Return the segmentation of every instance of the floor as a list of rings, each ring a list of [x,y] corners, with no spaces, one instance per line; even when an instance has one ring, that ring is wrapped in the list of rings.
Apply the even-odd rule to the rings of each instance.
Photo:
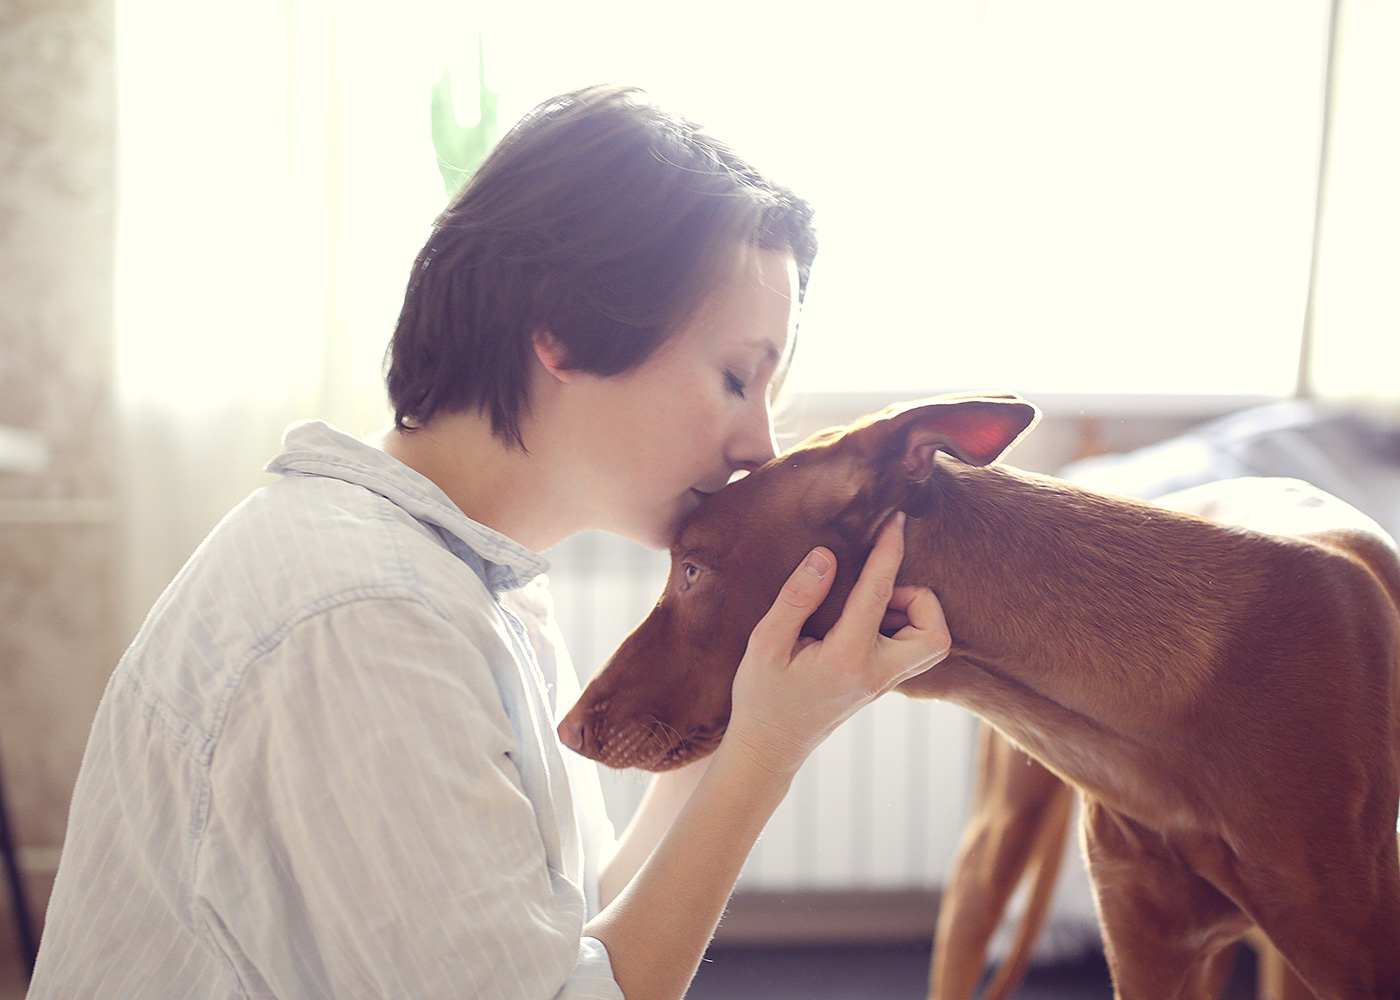
[[[732,947],[711,949],[687,996],[687,1000],[919,1000],[926,996],[929,948],[923,945],[848,946],[825,945],[818,947]],[[1034,969],[1016,995],[1017,1000],[1111,1000],[1112,994],[1107,970],[1101,961],[1091,960],[1082,963]],[[24,1000],[27,984],[16,956],[0,953],[0,1000]],[[1233,981],[1222,1000],[1253,1000],[1253,962],[1244,951]]]
[[[687,1000],[920,1000],[926,996],[930,950],[928,945],[844,946],[754,948],[748,947],[712,948],[687,995]],[[1075,964],[1034,969],[1015,996],[1019,1000],[1110,1000],[1112,993],[1107,967],[1098,958]],[[1242,954],[1234,978],[1222,1000],[1250,1000],[1253,996],[1253,959]]]
[[[733,946],[711,948],[688,994],[686,1000],[922,1000],[926,995],[930,950],[927,944],[835,945],[763,947]],[[1034,970],[1015,996],[1019,1000],[1111,1000],[1112,994],[1107,969],[1099,959]],[[24,1000],[27,985],[22,966],[13,950],[0,946],[0,1000]],[[1222,1000],[1250,1000],[1254,997],[1252,953],[1244,949],[1235,976]]]

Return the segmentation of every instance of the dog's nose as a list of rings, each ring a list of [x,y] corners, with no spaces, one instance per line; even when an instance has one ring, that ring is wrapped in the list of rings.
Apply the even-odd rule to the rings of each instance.
[[[582,753],[585,739],[584,734],[584,727],[582,721],[575,717],[574,713],[570,712],[558,725],[557,730],[559,738],[565,746],[576,752]]]

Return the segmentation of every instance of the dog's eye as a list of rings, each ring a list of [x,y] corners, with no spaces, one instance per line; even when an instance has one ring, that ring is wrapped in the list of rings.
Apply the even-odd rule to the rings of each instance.
[[[682,590],[687,589],[695,583],[701,575],[701,571],[699,567],[692,563],[682,563],[682,569],[683,579]]]

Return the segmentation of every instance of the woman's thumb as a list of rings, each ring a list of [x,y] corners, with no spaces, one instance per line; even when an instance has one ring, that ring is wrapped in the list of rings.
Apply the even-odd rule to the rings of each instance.
[[[829,550],[822,546],[811,551],[785,582],[772,606],[753,631],[753,638],[765,642],[771,639],[775,649],[789,650],[796,641],[802,625],[821,603],[829,591],[834,580],[835,558]]]

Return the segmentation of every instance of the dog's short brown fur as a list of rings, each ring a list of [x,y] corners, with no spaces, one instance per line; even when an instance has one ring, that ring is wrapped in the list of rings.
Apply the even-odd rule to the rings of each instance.
[[[1004,1000],[1012,994],[1027,972],[1034,944],[1047,919],[1064,853],[1074,802],[1074,789],[985,723],[979,729],[972,810],[940,900],[930,979],[929,1000],[972,1000],[981,981],[992,936],[1002,922],[1012,897],[1023,880],[1030,879],[1025,908],[1006,957],[981,995],[984,1000]]]
[[[1256,924],[1318,997],[1400,998],[1400,869],[1395,826],[1400,793],[1400,691],[1397,687],[1400,565],[1384,535],[1358,515],[1351,524],[1311,511],[1315,529],[1270,535],[991,464],[1035,421],[1035,408],[1017,399],[965,398],[901,408],[816,437],[713,496],[680,528],[673,548],[671,575],[657,606],[592,682],[559,728],[564,742],[610,765],[664,769],[709,753],[724,733],[732,679],[749,634],[794,566],[818,543],[838,556],[837,582],[804,631],[819,638],[834,623],[883,520],[897,508],[909,513],[900,582],[928,584],[940,598],[954,643],[948,659],[900,687],[907,695],[947,699],[974,711],[1083,794],[1082,832],[1117,994],[1126,998],[1205,997],[1216,987],[1221,955]]]
[[[1005,1000],[1013,995],[1028,970],[1036,938],[1044,926],[1060,870],[1071,817],[1074,793],[1070,785],[985,723],[978,730],[978,749],[972,810],[940,901],[928,1000]],[[1260,1000],[1309,1000],[1314,996],[1256,927],[1245,938],[1256,951],[1256,997]],[[1030,879],[1027,901],[1004,959],[980,994],[977,989],[986,965],[990,939],[1006,915],[1007,906],[1021,882]],[[1200,977],[1200,995],[1219,998],[1233,972],[1234,949],[1222,948]]]

